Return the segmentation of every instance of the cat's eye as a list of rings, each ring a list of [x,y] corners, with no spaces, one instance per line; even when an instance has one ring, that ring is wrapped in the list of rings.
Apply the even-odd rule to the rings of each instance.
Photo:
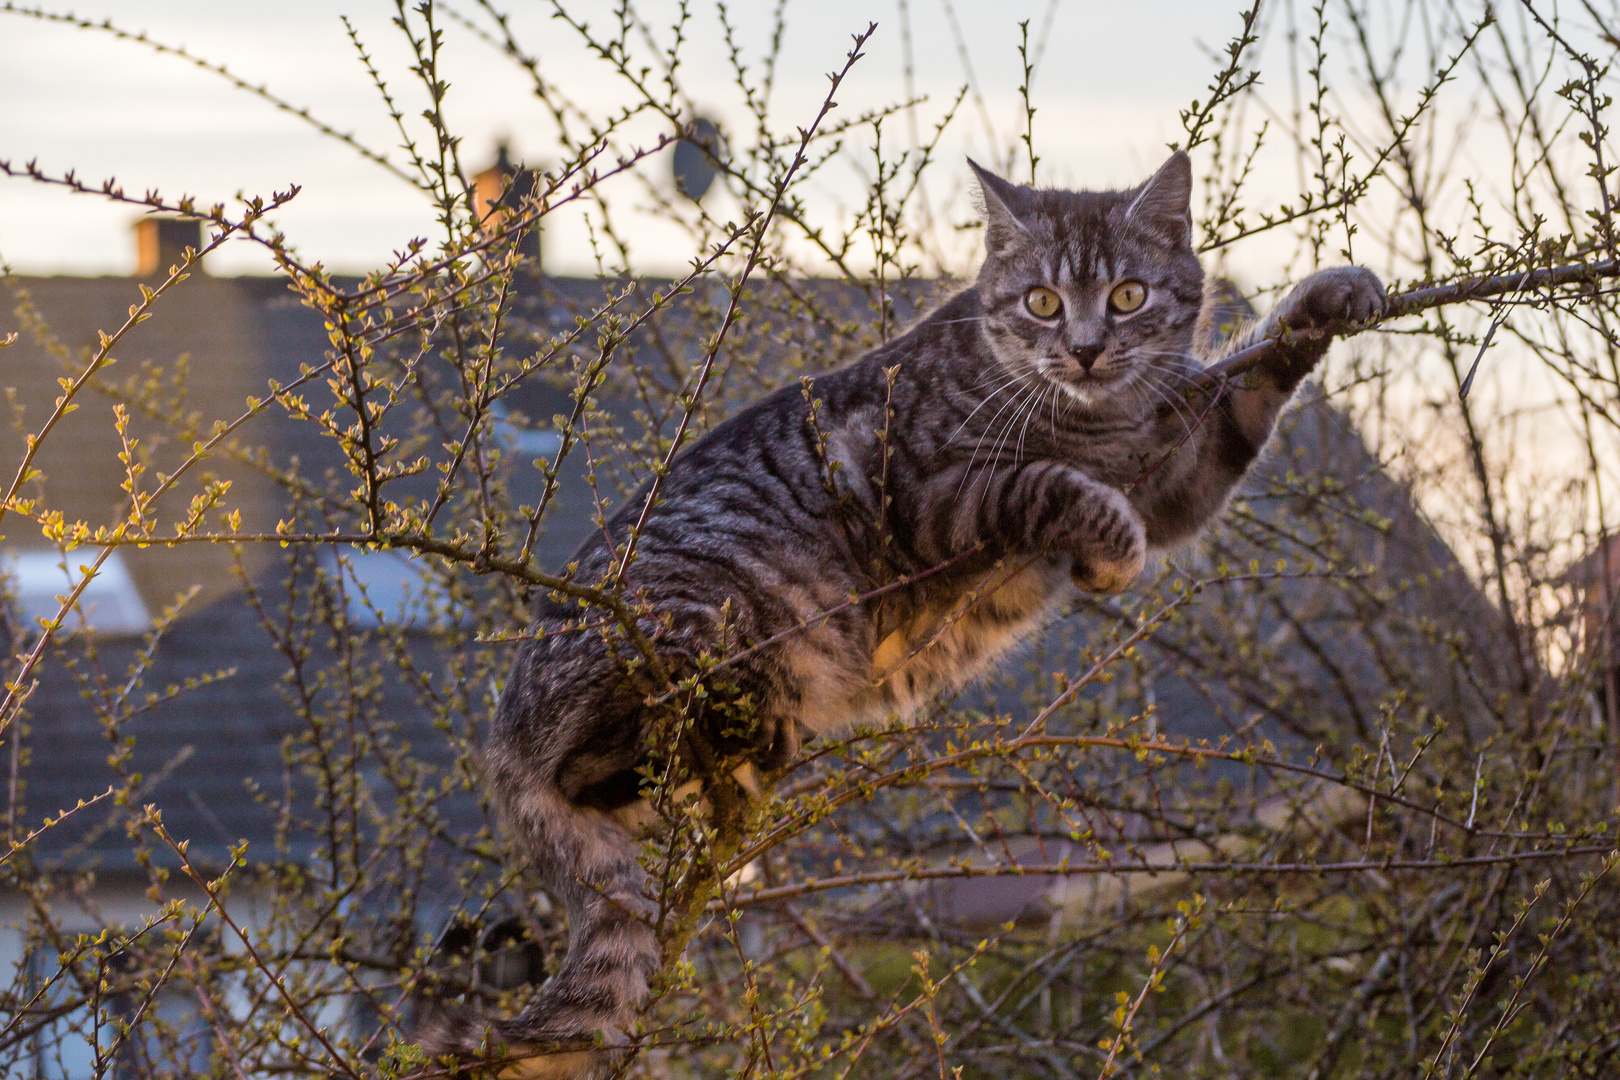
[[[1028,310],[1037,317],[1044,319],[1055,317],[1062,310],[1062,302],[1057,293],[1050,289],[1042,287],[1033,287],[1025,295],[1025,303]]]
[[[1121,313],[1130,313],[1141,307],[1145,301],[1147,293],[1146,286],[1136,281],[1127,281],[1115,287],[1110,293],[1109,304],[1114,311]]]

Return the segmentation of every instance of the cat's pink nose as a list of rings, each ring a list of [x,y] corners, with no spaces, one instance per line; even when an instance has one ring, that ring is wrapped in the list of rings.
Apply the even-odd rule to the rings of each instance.
[[[1096,361],[1103,351],[1103,346],[1093,343],[1076,343],[1069,347],[1069,354],[1079,361],[1084,371],[1089,373]]]

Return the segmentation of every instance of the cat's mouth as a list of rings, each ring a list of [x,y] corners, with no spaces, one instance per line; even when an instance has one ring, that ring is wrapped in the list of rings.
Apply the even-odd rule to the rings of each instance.
[[[1057,388],[1067,396],[1080,404],[1087,405],[1093,404],[1099,397],[1096,386],[1077,386],[1065,380],[1054,378],[1050,380]]]
[[[1065,370],[1066,365],[1054,364],[1043,367],[1042,376],[1071,398],[1083,404],[1090,404],[1110,395],[1119,389],[1127,379],[1128,371],[1120,365],[1100,363],[1090,370]]]

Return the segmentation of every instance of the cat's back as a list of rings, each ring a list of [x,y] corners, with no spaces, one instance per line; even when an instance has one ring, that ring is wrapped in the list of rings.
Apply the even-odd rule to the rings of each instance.
[[[927,383],[941,377],[950,357],[966,351],[979,316],[977,293],[969,287],[903,333],[843,367],[811,377],[806,384],[784,386],[717,425],[676,457],[658,488],[658,503],[647,516],[647,526],[660,522],[690,530],[677,539],[696,542],[705,533],[744,531],[761,539],[773,527],[797,533],[822,532],[834,502],[827,459],[853,426],[868,425],[887,408],[905,409],[933,392]],[[649,481],[631,495],[610,519],[610,533],[619,534],[639,522],[654,482]],[[885,370],[899,367],[892,390]]]

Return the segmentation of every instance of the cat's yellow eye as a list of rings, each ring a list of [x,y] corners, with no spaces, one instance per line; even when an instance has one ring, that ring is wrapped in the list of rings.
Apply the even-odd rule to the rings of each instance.
[[[1121,313],[1130,313],[1141,307],[1145,301],[1147,293],[1145,285],[1136,281],[1128,281],[1117,286],[1110,292],[1109,305],[1115,311]]]
[[[1044,287],[1033,287],[1025,294],[1025,303],[1028,310],[1037,317],[1044,319],[1055,317],[1062,310],[1062,300],[1055,291]]]

